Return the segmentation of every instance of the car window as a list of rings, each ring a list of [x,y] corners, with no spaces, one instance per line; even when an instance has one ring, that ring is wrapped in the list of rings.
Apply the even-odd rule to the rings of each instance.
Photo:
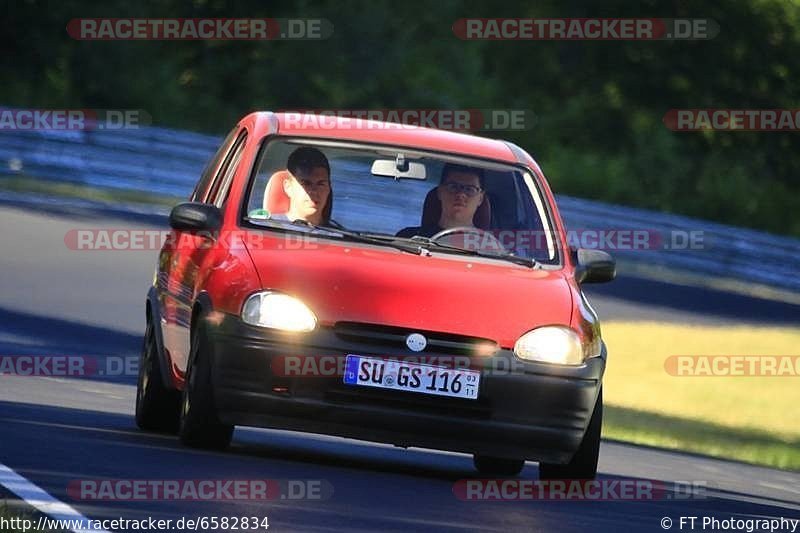
[[[247,136],[247,132],[245,129],[238,137],[229,155],[225,160],[224,164],[220,168],[219,175],[214,184],[205,202],[213,204],[218,207],[222,207],[227,197],[232,180],[240,161],[246,144]]]
[[[203,202],[207,197],[213,179],[217,174],[221,163],[230,151],[233,143],[236,138],[236,134],[239,130],[238,125],[231,130],[205,168],[191,196],[191,201]]]
[[[484,175],[482,189],[490,208],[475,211],[473,226],[495,237],[506,251],[544,263],[558,264],[557,242],[551,230],[553,226],[548,219],[547,203],[529,172],[511,165],[481,161],[469,162],[453,156],[420,153],[403,155],[410,161],[424,166],[423,179],[397,179],[371,173],[376,159],[394,161],[398,153],[406,152],[401,148],[337,146],[326,143],[316,145],[328,161],[330,169],[331,222],[353,231],[403,237],[409,234],[427,236],[424,232],[416,232],[427,219],[427,229],[436,228],[441,219],[428,207],[432,202],[437,204],[441,215],[441,204],[437,192],[446,164],[460,164],[480,169]],[[270,179],[287,169],[289,155],[299,148],[315,143],[303,140],[272,140],[261,150],[250,183],[244,214],[252,221],[266,220],[285,221],[285,212],[271,213],[268,205],[286,206],[288,200],[274,202],[264,199]],[[271,194],[281,195],[282,187],[275,193],[270,185]],[[474,234],[465,239],[475,242]]]

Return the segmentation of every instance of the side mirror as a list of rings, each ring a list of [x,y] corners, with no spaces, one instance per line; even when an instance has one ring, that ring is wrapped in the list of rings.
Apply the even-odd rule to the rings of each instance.
[[[222,225],[222,212],[215,206],[198,202],[188,202],[179,204],[172,209],[169,218],[170,225],[173,229],[183,231],[217,231]]]
[[[601,250],[579,248],[575,252],[576,264],[575,276],[578,283],[603,283],[611,281],[616,278],[616,263],[612,256],[606,252]]]

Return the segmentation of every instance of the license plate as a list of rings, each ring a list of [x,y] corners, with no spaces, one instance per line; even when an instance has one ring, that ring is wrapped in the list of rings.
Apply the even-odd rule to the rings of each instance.
[[[466,369],[455,369],[394,360],[388,360],[349,354],[346,358],[344,377],[344,384],[372,387],[475,400],[478,396],[480,372]]]

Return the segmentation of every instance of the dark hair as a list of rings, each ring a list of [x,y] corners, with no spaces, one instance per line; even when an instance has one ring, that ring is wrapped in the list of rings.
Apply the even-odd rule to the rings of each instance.
[[[309,175],[314,168],[322,167],[330,174],[330,167],[327,157],[318,149],[313,147],[305,146],[293,151],[288,158],[287,169],[295,176],[299,173],[305,175]]]
[[[485,177],[483,169],[454,163],[446,163],[443,167],[440,180],[440,183],[444,183],[448,174],[452,172],[457,172],[475,175],[478,177],[481,188],[484,188]]]
[[[297,176],[298,172],[305,175],[310,175],[314,168],[322,167],[326,170],[330,180],[330,166],[327,158],[322,151],[314,147],[304,146],[293,151],[290,155],[287,162],[287,169],[293,176]],[[330,221],[333,201],[333,189],[331,188],[326,205],[323,209],[322,218],[323,225],[327,225]]]

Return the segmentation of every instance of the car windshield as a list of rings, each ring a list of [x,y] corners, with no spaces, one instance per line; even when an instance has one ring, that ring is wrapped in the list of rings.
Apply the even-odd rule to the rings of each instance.
[[[411,244],[435,253],[450,254],[471,254],[515,260],[522,258],[538,266],[558,264],[557,246],[545,202],[532,175],[526,170],[505,164],[471,160],[414,150],[299,140],[272,140],[262,148],[250,184],[244,216],[248,224],[288,231],[313,231],[322,238],[357,240],[399,247]]]

